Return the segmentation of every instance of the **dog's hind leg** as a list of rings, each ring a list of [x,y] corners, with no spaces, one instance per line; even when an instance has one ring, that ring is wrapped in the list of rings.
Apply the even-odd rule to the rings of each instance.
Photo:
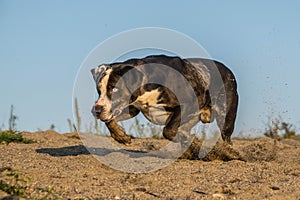
[[[226,142],[232,145],[231,136],[234,130],[236,116],[237,108],[237,104],[231,104],[227,110],[226,116],[225,117],[225,121],[222,129],[221,132],[222,139]]]
[[[218,126],[221,132],[222,139],[229,144],[232,144],[231,137],[232,134],[234,130],[236,116],[238,104],[238,95],[235,90],[231,89],[233,90],[227,91],[226,104],[222,105],[219,105],[217,110],[216,113],[216,118]]]

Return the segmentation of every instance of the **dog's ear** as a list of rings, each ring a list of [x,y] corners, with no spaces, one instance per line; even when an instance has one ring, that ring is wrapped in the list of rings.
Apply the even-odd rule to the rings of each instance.
[[[91,72],[96,83],[98,83],[104,75],[107,68],[107,65],[100,65],[95,68],[91,70]]]

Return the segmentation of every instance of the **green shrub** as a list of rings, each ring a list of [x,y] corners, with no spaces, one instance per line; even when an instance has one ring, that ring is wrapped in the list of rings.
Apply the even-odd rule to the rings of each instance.
[[[19,133],[15,131],[9,130],[7,131],[1,131],[0,134],[0,144],[3,143],[7,144],[12,142],[17,143],[23,143],[27,144],[34,143],[34,141],[32,140],[28,140],[30,139],[23,138],[22,134]]]
[[[24,188],[18,185],[14,186],[11,185],[3,182],[4,181],[0,180],[0,190],[1,190],[11,195],[16,195],[20,196],[24,195]]]

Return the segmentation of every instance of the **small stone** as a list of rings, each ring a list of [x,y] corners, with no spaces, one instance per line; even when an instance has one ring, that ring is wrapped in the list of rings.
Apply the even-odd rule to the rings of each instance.
[[[225,199],[225,196],[223,194],[217,193],[215,194],[213,194],[213,198],[224,199]]]
[[[280,188],[276,186],[271,186],[270,188],[273,190],[280,190]]]

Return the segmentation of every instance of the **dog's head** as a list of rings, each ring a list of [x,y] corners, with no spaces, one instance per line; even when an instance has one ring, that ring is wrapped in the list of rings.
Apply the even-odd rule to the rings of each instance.
[[[91,72],[95,81],[98,94],[98,99],[95,103],[92,109],[92,113],[96,118],[102,120],[100,121],[108,122],[118,116],[122,113],[126,112],[126,108],[130,105],[141,84],[143,75],[136,67],[124,64],[112,64],[110,65],[102,64],[91,70]]]

